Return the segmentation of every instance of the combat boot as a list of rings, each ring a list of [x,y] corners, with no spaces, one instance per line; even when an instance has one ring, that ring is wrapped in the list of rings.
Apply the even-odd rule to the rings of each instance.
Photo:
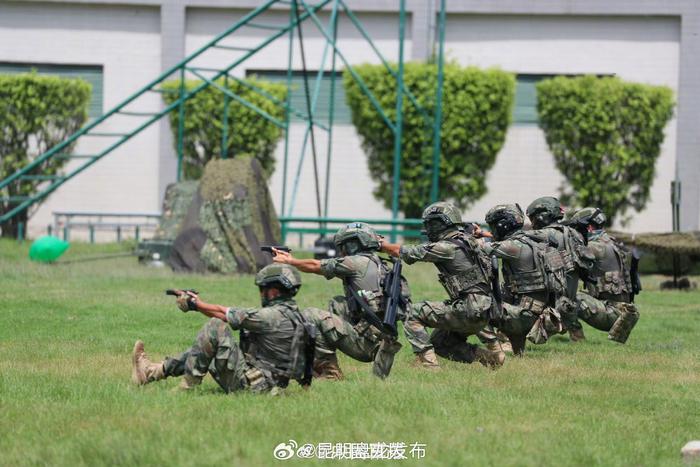
[[[344,379],[344,375],[338,363],[337,356],[334,352],[333,354],[321,359],[315,359],[313,365],[313,377],[316,378],[338,381]]]
[[[505,354],[500,347],[500,343],[496,342],[497,343],[489,343],[487,349],[477,348],[475,352],[475,356],[477,361],[483,365],[493,369],[495,369],[503,365],[505,358]],[[498,350],[496,351],[490,349],[495,347],[498,346]]]
[[[436,370],[440,368],[434,349],[428,349],[416,354],[416,359],[414,363],[417,366],[421,366],[427,369]]]
[[[580,329],[570,329],[569,332],[569,336],[571,341],[573,342],[577,342],[582,341],[586,339],[582,328],[578,328]]]
[[[624,344],[627,340],[632,330],[636,324],[639,318],[639,314],[635,306],[629,303],[617,303],[616,308],[620,311],[620,315],[614,323],[609,332],[608,339]]]
[[[165,378],[163,362],[154,363],[149,360],[144,349],[144,343],[138,339],[134,346],[132,354],[132,381],[138,385],[144,385]]]

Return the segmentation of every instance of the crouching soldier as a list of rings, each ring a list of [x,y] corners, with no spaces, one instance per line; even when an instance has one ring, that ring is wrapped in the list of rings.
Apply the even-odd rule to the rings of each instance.
[[[523,232],[524,216],[519,206],[511,204],[494,206],[486,215],[486,221],[494,236],[495,242],[483,245],[484,251],[501,259],[505,288],[504,292],[503,317],[497,327],[509,338],[515,354],[520,355],[524,352],[526,337],[535,343],[544,343],[550,334],[563,332],[560,315],[555,308],[557,299],[564,295],[566,286],[563,263],[560,252],[547,244],[547,239],[536,232]]]
[[[299,272],[291,266],[274,264],[265,267],[258,272],[254,283],[259,287],[262,307],[258,309],[227,307],[205,303],[193,291],[176,291],[178,307],[183,311],[197,311],[212,319],[205,324],[197,336],[192,347],[176,357],[167,357],[161,362],[151,362],[145,354],[143,341],[137,341],[134,347],[132,380],[139,386],[169,377],[183,377],[180,388],[190,389],[200,384],[208,372],[226,393],[246,389],[256,392],[263,392],[286,387],[291,379],[304,386],[311,383],[311,370],[314,348],[315,328],[303,318],[293,298],[301,287],[301,278]],[[241,343],[237,345],[232,334],[232,329],[241,331]]]
[[[603,228],[607,218],[599,209],[588,207],[575,212],[568,223],[587,236],[588,247],[596,258],[590,273],[590,279],[585,282],[585,291],[577,294],[578,317],[596,329],[609,332],[608,339],[624,344],[640,317],[637,308],[632,302],[635,296],[641,289],[639,278],[636,271],[636,258],[621,244],[607,234]]]
[[[487,345],[492,345],[488,350],[467,342],[468,335],[477,335],[484,341],[484,329],[488,324],[493,301],[490,282],[490,259],[483,254],[477,240],[463,231],[461,215],[455,206],[446,202],[437,202],[427,207],[423,212],[422,219],[429,242],[414,246],[394,244],[383,242],[381,249],[389,254],[400,258],[409,265],[419,261],[433,263],[439,271],[439,279],[450,298],[443,302],[426,301],[414,304],[404,323],[405,333],[413,348],[418,363],[428,368],[440,367],[435,354],[469,364],[476,360],[485,365],[494,367],[502,365],[505,357],[495,335],[490,335]],[[427,328],[435,328],[432,335],[428,334]]]
[[[321,260],[295,258],[290,253],[275,249],[274,262],[293,265],[303,272],[318,274],[328,279],[339,278],[343,281],[344,296],[333,297],[329,305],[330,313],[320,316],[320,332],[327,344],[326,351],[320,346],[316,354],[315,371],[317,375],[332,378],[341,378],[342,374],[333,348],[339,349],[356,360],[373,363],[373,373],[382,379],[389,375],[396,354],[401,347],[395,336],[386,333],[382,328],[387,297],[384,296],[384,282],[389,273],[389,269],[377,254],[381,240],[371,226],[357,222],[340,228],[334,237],[334,242],[340,257]],[[404,303],[408,303],[409,297],[407,285],[403,283],[402,291]]]
[[[562,255],[566,277],[566,289],[565,298],[560,299],[558,310],[561,314],[563,323],[569,333],[571,340],[575,342],[585,339],[582,327],[577,317],[576,297],[580,277],[586,275],[592,264],[592,255],[585,245],[583,236],[576,230],[560,222],[563,217],[563,211],[560,202],[557,198],[548,196],[536,199],[529,205],[526,211],[534,229],[538,229],[547,236],[550,243],[555,245]]]

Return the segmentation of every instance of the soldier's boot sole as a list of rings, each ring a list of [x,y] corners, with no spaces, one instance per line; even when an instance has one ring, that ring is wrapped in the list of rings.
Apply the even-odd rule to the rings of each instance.
[[[475,353],[476,359],[479,363],[489,368],[494,369],[500,368],[503,364],[505,360],[505,354],[502,350],[500,351],[495,351],[484,349],[478,348]]]
[[[315,360],[313,368],[313,377],[315,378],[336,381],[344,379],[344,374],[338,363],[337,355],[333,354],[333,356],[322,360]]]
[[[574,330],[569,330],[569,336],[571,341],[574,342],[578,342],[582,341],[586,339],[583,329],[572,329]]]

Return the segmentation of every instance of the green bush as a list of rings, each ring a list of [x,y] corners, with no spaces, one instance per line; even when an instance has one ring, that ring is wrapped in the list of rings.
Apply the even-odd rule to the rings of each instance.
[[[53,146],[64,140],[82,126],[87,118],[87,110],[91,94],[91,84],[79,79],[70,79],[39,75],[35,73],[0,75],[0,180],[4,179],[30,162]],[[45,182],[34,180],[16,180],[0,191],[0,198],[28,196],[36,192],[38,185]],[[35,167],[28,175],[57,175],[68,159],[51,158]],[[26,223],[30,213],[26,210],[0,226],[3,236],[9,237],[17,235],[18,223]],[[0,201],[0,214],[8,212],[17,206],[21,201]],[[69,153],[72,148],[67,148],[61,152]]]
[[[612,222],[619,215],[624,216],[630,207],[638,212],[646,205],[664,135],[664,128],[672,116],[674,105],[672,91],[666,87],[625,82],[616,77],[558,77],[542,81],[537,85],[539,122],[559,169],[566,179],[566,185],[561,187],[562,200],[568,204],[579,206],[596,206],[602,209]],[[624,224],[628,217],[622,219]]]
[[[496,69],[482,70],[472,67],[464,68],[450,62],[444,69],[442,138],[441,136],[440,198],[451,200],[463,209],[487,192],[485,178],[503,144],[511,116],[515,82],[513,75]],[[406,217],[418,217],[429,200],[432,162],[432,122],[427,122],[406,97],[403,104],[403,120],[401,179],[399,207]],[[370,174],[377,184],[373,194],[388,208],[392,204],[393,134],[346,69],[343,79],[353,123],[361,137],[363,148],[367,155]],[[430,115],[434,114],[437,68],[434,64],[406,63],[404,79],[407,87]],[[362,65],[354,68],[379,101],[382,108],[391,120],[395,122],[396,80],[380,65]]]
[[[223,128],[224,93],[210,85],[185,103],[183,171],[185,179],[199,179],[207,162],[212,159],[221,157],[221,144]],[[232,99],[229,103],[229,122],[226,145],[227,157],[234,157],[240,154],[251,154],[259,160],[267,176],[273,172],[275,162],[273,153],[282,134],[280,128],[242,104]],[[229,80],[227,87],[232,92],[263,110],[273,117],[283,121],[285,113],[282,107],[234,80]],[[280,101],[285,101],[287,90],[285,85],[274,84],[256,80],[248,80]],[[177,100],[181,81],[175,80],[164,84],[163,89],[168,92],[163,94],[166,104],[171,104]],[[176,148],[179,117],[177,107],[169,115]],[[196,80],[186,80],[185,89],[191,90],[201,85],[202,81]],[[224,86],[223,79],[217,83]]]

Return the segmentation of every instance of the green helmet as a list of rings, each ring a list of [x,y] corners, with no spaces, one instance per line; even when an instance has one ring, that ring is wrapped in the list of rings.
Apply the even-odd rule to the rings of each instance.
[[[436,241],[440,239],[441,235],[445,232],[459,228],[463,223],[460,211],[452,203],[441,201],[430,205],[423,211],[422,218],[426,234],[431,241]]]
[[[298,270],[293,266],[286,264],[273,263],[262,268],[255,276],[255,283],[258,287],[263,288],[274,286],[280,286],[293,296],[296,294],[301,286],[301,276]]]
[[[544,227],[553,223],[563,218],[563,213],[560,202],[557,198],[550,196],[537,198],[529,205],[526,212],[528,217],[536,229]]]
[[[602,228],[607,220],[606,216],[599,208],[591,207],[587,207],[578,210],[573,213],[568,222],[570,224],[575,224],[588,226],[591,225],[596,228]]]
[[[360,222],[353,222],[339,229],[334,237],[334,243],[339,252],[344,255],[353,255],[363,251],[377,251],[380,247],[380,237],[372,227],[368,224]]]
[[[496,240],[501,240],[507,237],[509,234],[522,228],[524,223],[524,216],[522,210],[518,204],[502,204],[491,208],[487,213],[485,219],[493,233]]]

